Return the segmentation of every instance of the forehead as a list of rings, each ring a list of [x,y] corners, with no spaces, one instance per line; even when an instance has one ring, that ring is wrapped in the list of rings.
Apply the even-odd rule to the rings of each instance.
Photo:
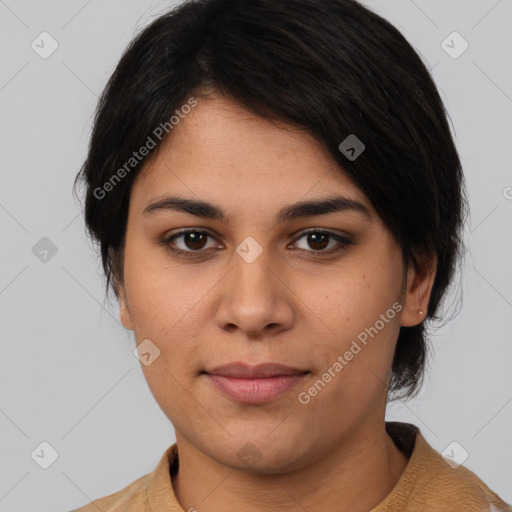
[[[373,210],[365,195],[357,188],[323,145],[307,132],[283,123],[267,120],[250,112],[232,100],[217,96],[197,99],[197,105],[181,118],[155,156],[142,171],[133,185],[131,200],[137,203],[137,207],[141,212],[151,199],[169,194],[198,199],[207,199],[216,204],[224,204],[228,211],[230,203],[248,209],[277,209],[283,205],[305,200],[341,195],[362,202],[369,211]]]

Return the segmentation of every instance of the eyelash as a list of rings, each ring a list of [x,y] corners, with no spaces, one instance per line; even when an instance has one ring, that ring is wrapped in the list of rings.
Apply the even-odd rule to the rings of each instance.
[[[335,239],[339,244],[337,247],[326,250],[300,250],[319,255],[320,257],[329,256],[338,253],[346,249],[346,247],[355,243],[344,237],[329,231],[323,231],[319,229],[311,229],[309,230],[302,231],[293,243],[295,243],[307,235],[312,234],[323,234]],[[160,241],[161,245],[173,253],[186,258],[195,258],[200,257],[200,252],[206,252],[208,249],[192,250],[186,251],[175,247],[172,242],[177,238],[184,235],[192,233],[199,234],[203,234],[215,238],[209,232],[196,229],[186,229],[172,235],[172,236],[165,238]]]

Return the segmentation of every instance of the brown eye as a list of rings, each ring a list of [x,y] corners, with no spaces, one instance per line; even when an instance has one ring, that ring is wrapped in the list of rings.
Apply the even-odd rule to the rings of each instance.
[[[309,245],[315,250],[320,250],[324,249],[328,244],[330,235],[323,233],[307,233],[307,240]]]
[[[198,258],[212,255],[208,249],[213,249],[217,246],[207,246],[208,238],[215,239],[209,232],[196,229],[187,229],[161,240],[160,243],[172,253],[182,257]],[[306,247],[298,247],[301,251],[322,257],[332,255],[346,249],[348,245],[352,245],[355,243],[347,238],[331,232],[316,229],[303,232],[299,238],[291,245],[295,245],[303,238],[306,242]]]
[[[305,239],[307,247],[299,247],[299,249],[309,252],[328,255],[345,249],[349,245],[354,244],[351,240],[331,232],[316,230],[311,231],[303,232],[300,237],[296,240],[295,245],[300,239]],[[326,250],[332,240],[334,247],[332,246]]]
[[[209,238],[214,238],[208,232],[197,230],[185,230],[166,238],[161,241],[161,244],[172,252],[184,256],[189,257],[199,256],[201,252],[203,252],[212,247],[206,247]]]
[[[183,240],[187,248],[194,250],[198,250],[203,249],[208,235],[204,233],[198,232],[188,232],[183,234]]]

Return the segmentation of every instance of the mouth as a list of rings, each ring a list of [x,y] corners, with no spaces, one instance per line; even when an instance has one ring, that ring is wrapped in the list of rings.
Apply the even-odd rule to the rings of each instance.
[[[264,363],[254,366],[241,362],[235,362],[202,372],[211,384],[224,395],[235,401],[242,403],[264,403],[275,399],[294,387],[308,375],[310,371],[291,367],[277,363]]]

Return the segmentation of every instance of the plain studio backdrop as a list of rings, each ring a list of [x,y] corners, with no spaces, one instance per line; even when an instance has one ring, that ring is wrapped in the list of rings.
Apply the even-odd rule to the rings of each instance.
[[[124,48],[137,31],[174,3],[168,1],[130,0],[43,0],[0,0],[0,107],[1,111],[0,214],[1,239],[0,250],[0,512],[67,511],[116,491],[154,469],[166,447],[174,442],[174,430],[150,394],[134,351],[133,335],[120,325],[117,303],[105,304],[99,259],[86,238],[80,207],[72,195],[73,180],[84,159],[96,101]],[[421,394],[412,401],[390,405],[387,419],[415,423],[437,451],[453,450],[468,454],[464,464],[507,501],[512,502],[512,273],[510,265],[512,258],[512,68],[510,64],[512,0],[452,0],[444,2],[425,0],[366,0],[368,6],[393,23],[420,53],[432,72],[449,113],[468,184],[471,215],[465,234],[469,249],[462,280],[463,300],[460,314],[431,337],[435,355]]]

